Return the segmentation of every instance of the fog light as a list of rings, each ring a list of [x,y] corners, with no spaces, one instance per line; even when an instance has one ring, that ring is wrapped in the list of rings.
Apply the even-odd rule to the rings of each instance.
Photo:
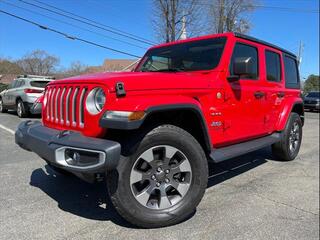
[[[65,152],[65,158],[67,163],[73,165],[78,165],[80,161],[80,153],[74,150],[68,149]]]

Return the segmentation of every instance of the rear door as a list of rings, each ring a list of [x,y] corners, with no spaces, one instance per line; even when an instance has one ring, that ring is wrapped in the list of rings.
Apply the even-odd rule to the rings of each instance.
[[[264,61],[263,78],[265,88],[267,105],[266,103],[264,121],[265,129],[270,133],[272,133],[279,118],[280,111],[282,103],[285,97],[284,84],[284,77],[282,56],[281,52],[270,48],[265,48],[263,60]]]
[[[241,76],[239,80],[235,81],[227,81],[225,89],[226,100],[224,109],[225,115],[225,122],[224,126],[225,132],[224,137],[227,142],[231,144],[235,142],[244,141],[260,136],[265,134],[264,123],[264,113],[263,113],[266,103],[264,94],[261,83],[261,64],[259,60],[261,52],[259,45],[243,40],[239,40],[235,45],[230,63],[229,75],[233,76],[233,65],[236,58],[251,58],[254,64],[254,70],[252,76]]]

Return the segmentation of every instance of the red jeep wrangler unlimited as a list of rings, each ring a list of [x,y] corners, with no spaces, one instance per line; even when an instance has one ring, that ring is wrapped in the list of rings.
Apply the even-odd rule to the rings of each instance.
[[[296,56],[288,51],[251,37],[235,33],[227,33],[201,37],[160,45],[149,49],[133,72],[117,73],[104,73],[77,77],[51,82],[46,89],[43,102],[42,122],[27,121],[20,124],[16,133],[16,143],[25,149],[36,153],[55,169],[71,172],[88,181],[93,181],[105,176],[110,197],[116,209],[127,221],[142,227],[157,227],[175,224],[190,216],[202,198],[207,186],[208,174],[208,161],[219,162],[271,145],[274,154],[281,160],[292,160],[297,156],[301,142],[304,117],[303,102],[300,95],[300,87]]]

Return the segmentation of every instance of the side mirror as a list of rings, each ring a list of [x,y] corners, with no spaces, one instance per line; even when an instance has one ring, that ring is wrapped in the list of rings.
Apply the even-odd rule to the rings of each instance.
[[[228,77],[228,80],[231,81],[239,80],[241,76],[251,76],[255,74],[253,61],[252,57],[239,57],[237,58],[236,58],[233,64],[233,75]]]

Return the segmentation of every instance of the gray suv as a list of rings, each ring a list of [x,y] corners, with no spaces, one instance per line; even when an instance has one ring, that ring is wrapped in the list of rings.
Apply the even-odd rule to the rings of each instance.
[[[20,118],[29,116],[31,106],[36,100],[43,95],[43,92],[47,84],[55,78],[51,77],[43,76],[27,75],[19,75],[8,87],[8,88],[0,93],[0,112],[5,112],[9,109],[17,110],[17,114]]]

